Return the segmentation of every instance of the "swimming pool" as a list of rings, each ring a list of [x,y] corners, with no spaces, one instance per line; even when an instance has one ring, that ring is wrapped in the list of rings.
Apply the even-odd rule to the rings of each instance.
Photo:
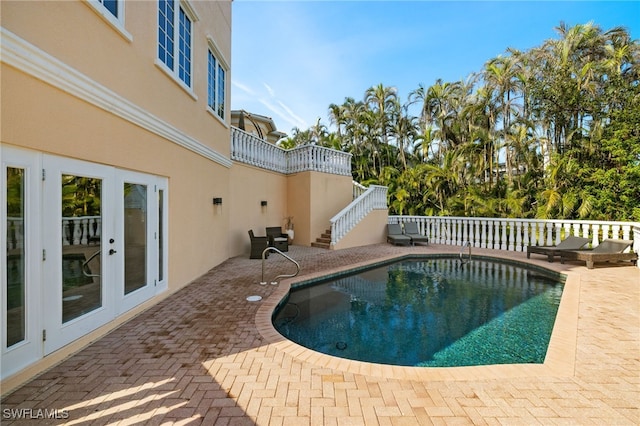
[[[292,288],[290,294],[279,306],[272,318],[273,325],[283,336],[312,350],[348,359],[393,365],[434,367],[526,363],[543,363],[563,289],[563,277],[542,268],[532,268],[523,264],[478,257],[463,266],[455,256],[436,256],[401,260],[322,280],[300,283]]]

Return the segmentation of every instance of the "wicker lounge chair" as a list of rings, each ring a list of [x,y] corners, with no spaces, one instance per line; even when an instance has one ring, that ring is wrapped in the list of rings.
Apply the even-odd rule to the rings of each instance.
[[[410,237],[412,246],[416,243],[428,243],[428,237],[422,235],[419,231],[418,224],[415,222],[404,222],[404,235]]]
[[[623,252],[634,243],[630,240],[619,240],[605,239],[598,246],[591,250],[586,250],[564,251],[560,253],[561,263],[563,263],[567,260],[585,261],[588,269],[593,269],[595,262],[608,262],[627,261],[637,262],[638,254],[629,252]]]
[[[288,252],[288,234],[283,233],[281,227],[267,227],[266,232],[267,236],[272,238],[272,246],[279,250],[283,252]]]
[[[549,262],[553,262],[555,256],[559,256],[562,251],[571,250],[578,250],[585,246],[589,241],[589,239],[575,236],[569,236],[555,246],[527,246],[527,258],[530,258],[530,254],[533,253],[547,255]]]
[[[262,259],[262,254],[265,249],[270,246],[270,238],[267,236],[255,236],[252,229],[248,231],[250,237],[251,245],[250,259]],[[265,257],[268,257],[269,253],[267,252]]]
[[[387,224],[387,242],[396,245],[411,245],[411,238],[403,234],[402,228],[400,224]]]

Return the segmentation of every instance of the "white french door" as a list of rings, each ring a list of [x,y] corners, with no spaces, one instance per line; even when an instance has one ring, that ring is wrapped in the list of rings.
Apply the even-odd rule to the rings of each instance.
[[[2,249],[2,296],[2,377],[6,377],[31,363],[94,330],[166,289],[167,182],[165,178],[83,161],[14,149],[2,145],[2,231],[7,237]]]
[[[43,284],[44,298],[47,302],[44,307],[44,353],[48,354],[106,323],[115,316],[115,295],[112,290],[116,282],[116,269],[120,255],[115,247],[121,237],[116,234],[115,223],[116,204],[115,191],[115,168],[76,160],[45,155],[43,159],[44,180],[43,203],[47,208],[43,218]]]

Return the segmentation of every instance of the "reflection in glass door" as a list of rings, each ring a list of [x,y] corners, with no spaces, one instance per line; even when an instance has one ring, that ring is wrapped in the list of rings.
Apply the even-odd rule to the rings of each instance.
[[[135,184],[124,182],[124,263],[124,294],[126,295],[147,285],[147,185]]]
[[[61,252],[62,284],[62,323],[67,322],[101,307],[102,303],[102,264],[101,260],[102,188],[102,179],[66,174],[62,174],[61,201],[62,207],[61,224],[62,248]]]
[[[26,334],[26,314],[25,249],[26,243],[24,229],[25,209],[24,186],[25,180],[24,169],[20,168],[6,167],[6,210],[7,214],[6,257],[6,327],[5,332],[7,348],[25,340]]]

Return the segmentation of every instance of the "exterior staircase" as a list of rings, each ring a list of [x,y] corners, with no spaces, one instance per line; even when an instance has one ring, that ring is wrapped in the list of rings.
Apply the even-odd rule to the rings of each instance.
[[[321,237],[317,238],[316,241],[311,243],[311,246],[314,247],[326,249],[330,249],[331,241],[331,229],[327,229],[324,233],[321,234]]]

